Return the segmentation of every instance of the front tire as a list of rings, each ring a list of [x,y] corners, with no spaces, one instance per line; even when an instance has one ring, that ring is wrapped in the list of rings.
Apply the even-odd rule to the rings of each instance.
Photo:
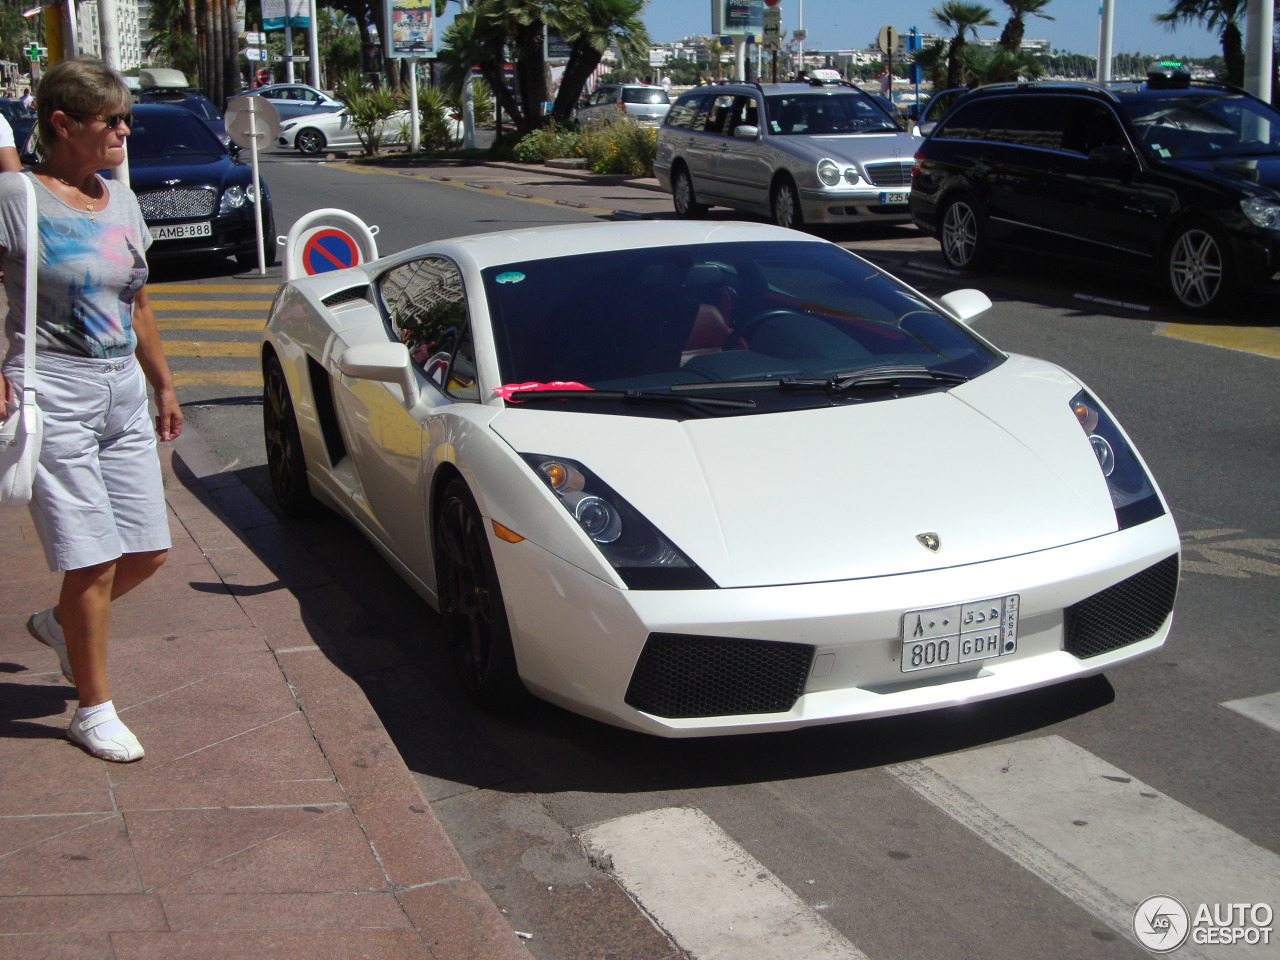
[[[706,213],[707,207],[697,201],[690,175],[686,167],[682,165],[674,170],[672,180],[673,202],[677,216],[687,219],[701,217]]]
[[[271,354],[264,363],[263,423],[267,462],[274,496],[283,513],[294,518],[302,518],[313,515],[319,506],[310,490],[305,460],[296,418],[286,378],[278,358]]]
[[[508,709],[519,705],[528,697],[520,680],[500,586],[484,528],[484,521],[465,482],[458,478],[448,481],[436,512],[433,536],[433,554],[437,575],[437,589],[446,640],[455,671],[466,693],[477,703],[489,709]]]
[[[803,229],[804,220],[799,193],[793,180],[784,177],[775,184],[771,198],[771,207],[773,220],[779,226],[790,229]]]
[[[314,155],[320,153],[326,145],[326,139],[320,131],[313,128],[306,128],[298,132],[295,141],[295,145],[300,152],[307,155]]]
[[[943,213],[939,235],[942,255],[948,266],[960,270],[972,271],[981,269],[989,264],[991,258],[985,212],[977,201],[967,194],[961,194],[948,202]]]
[[[1222,313],[1234,298],[1236,277],[1228,240],[1217,227],[1207,222],[1196,222],[1179,227],[1165,249],[1164,274],[1167,286],[1180,307],[1192,315],[1210,316]]]

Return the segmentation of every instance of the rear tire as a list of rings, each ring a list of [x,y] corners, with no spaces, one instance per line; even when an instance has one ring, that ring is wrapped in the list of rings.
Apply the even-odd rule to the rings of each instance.
[[[690,175],[686,167],[682,165],[675,168],[672,178],[673,202],[677,215],[682,218],[696,218],[705,215],[707,207],[697,201]]]
[[[781,227],[798,230],[803,229],[804,218],[799,194],[794,182],[785,176],[774,185],[771,198],[771,209],[774,222]]]
[[[975,271],[988,266],[991,260],[991,255],[984,209],[976,199],[967,194],[960,194],[949,201],[943,211],[939,236],[943,258],[950,267],[960,270]]]
[[[1206,221],[1197,221],[1178,227],[1166,249],[1164,263],[1164,275],[1167,287],[1180,308],[1191,315],[1214,316],[1223,312],[1235,298],[1236,270],[1230,251],[1230,243],[1218,227]]]
[[[457,677],[471,700],[488,709],[508,709],[522,705],[529,697],[520,680],[499,581],[485,533],[483,519],[465,482],[455,477],[447,483],[437,509],[433,533],[433,555],[437,576],[437,592],[446,640]]]
[[[310,491],[305,460],[293,405],[286,378],[278,358],[273,353],[264,362],[263,422],[267,461],[274,496],[283,513],[294,518],[304,518],[315,514],[319,505]]]

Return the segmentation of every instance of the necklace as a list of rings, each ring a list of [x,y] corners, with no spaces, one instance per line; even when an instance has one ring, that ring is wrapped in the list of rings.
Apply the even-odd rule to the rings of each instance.
[[[54,179],[79,193],[84,200],[86,211],[90,213],[91,222],[96,223],[96,217],[95,206],[98,198],[90,198],[88,194],[79,187],[73,184],[69,181],[55,174],[45,171],[45,175]]]

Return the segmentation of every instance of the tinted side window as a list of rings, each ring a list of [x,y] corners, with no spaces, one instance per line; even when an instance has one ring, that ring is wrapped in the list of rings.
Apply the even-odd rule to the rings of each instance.
[[[1047,97],[1028,96],[1008,98],[1006,110],[992,123],[986,138],[1016,145],[1051,150],[1060,150],[1071,101],[1062,97]]]
[[[442,390],[459,399],[479,399],[475,377],[464,285],[460,272],[453,262],[441,257],[428,257],[395,267],[383,276],[379,284],[382,300],[393,335],[408,347],[415,364]]]
[[[1077,100],[1071,105],[1063,137],[1062,149],[1087,156],[1092,150],[1106,146],[1128,146],[1128,141],[1114,113],[1103,104],[1085,100]]]
[[[706,133],[727,134],[732,132],[728,129],[728,122],[733,113],[733,107],[735,99],[732,95],[715,96],[711,104],[705,126]]]
[[[960,139],[977,140],[984,138],[994,116],[998,114],[1005,101],[998,99],[982,99],[977,101],[960,105],[936,130],[933,136]]]
[[[705,118],[705,111],[704,102],[710,99],[711,95],[703,93],[682,96],[672,107],[667,116],[665,122],[667,126],[689,129],[693,128],[695,120],[700,111]]]

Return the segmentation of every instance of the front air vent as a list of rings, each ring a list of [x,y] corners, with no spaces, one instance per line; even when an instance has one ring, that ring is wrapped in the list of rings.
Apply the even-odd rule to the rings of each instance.
[[[663,718],[685,718],[778,713],[790,711],[804,688],[815,648],[805,644],[676,634],[654,633],[648,637],[632,676],[624,701],[637,710]]]
[[[1065,651],[1080,659],[1087,659],[1151,637],[1158,631],[1173,610],[1179,576],[1179,557],[1174,555],[1064,610]]]
[[[362,301],[367,302],[368,284],[341,290],[325,297],[321,301],[324,306],[331,308],[355,301]]]

